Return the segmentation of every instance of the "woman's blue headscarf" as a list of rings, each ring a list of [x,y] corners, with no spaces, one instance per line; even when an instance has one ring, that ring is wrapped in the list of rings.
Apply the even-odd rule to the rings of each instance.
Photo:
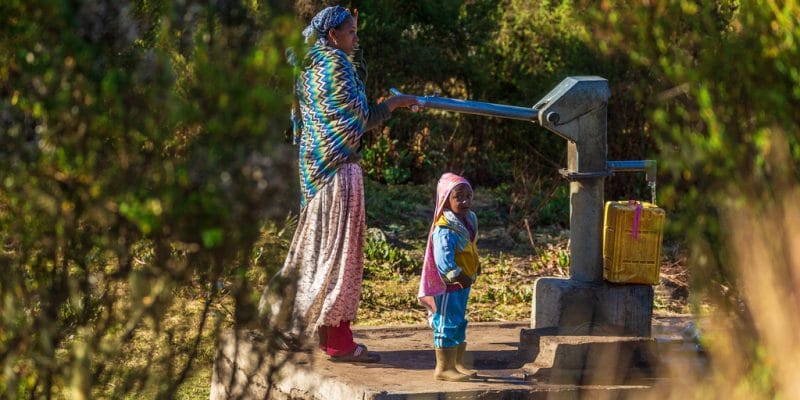
[[[320,43],[327,46],[327,34],[330,29],[336,28],[344,22],[351,14],[348,9],[340,6],[332,6],[324,9],[314,16],[309,25],[304,29],[303,34],[307,43],[310,43],[313,39],[315,35]]]

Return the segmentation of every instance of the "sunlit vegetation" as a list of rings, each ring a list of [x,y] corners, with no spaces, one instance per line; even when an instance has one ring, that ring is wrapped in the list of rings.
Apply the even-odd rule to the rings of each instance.
[[[283,262],[298,214],[295,149],[284,141],[293,80],[283,49],[301,46],[299,33],[309,16],[332,1],[52,1],[0,1],[0,281],[0,396],[7,398],[207,398],[215,339],[223,329],[255,329],[278,336],[256,312],[260,292]],[[709,376],[676,375],[663,398],[800,398],[797,375],[800,278],[797,233],[800,172],[800,6],[797,1],[714,0],[606,1],[496,0],[378,1],[343,2],[360,10],[359,33],[369,67],[367,94],[375,101],[395,86],[404,92],[531,106],[567,75],[598,75],[608,79],[612,93],[608,109],[608,159],[658,159],[658,202],[668,213],[661,282],[656,288],[656,310],[694,314],[702,323],[701,341],[713,360]],[[423,323],[426,315],[414,298],[436,180],[443,171],[459,172],[474,183],[481,230],[482,275],[474,286],[469,318],[474,321],[528,319],[533,278],[568,275],[568,191],[557,170],[565,165],[565,141],[529,123],[440,112],[398,113],[384,127],[365,136],[363,148],[368,235],[363,296],[358,323],[364,325]],[[607,200],[650,198],[641,176],[632,174],[606,179]]]

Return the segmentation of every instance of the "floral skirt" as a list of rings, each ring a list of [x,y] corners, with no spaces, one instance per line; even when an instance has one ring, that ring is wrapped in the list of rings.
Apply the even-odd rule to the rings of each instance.
[[[310,335],[320,326],[339,326],[340,321],[350,321],[356,318],[362,285],[364,253],[365,216],[362,169],[359,163],[346,163],[341,166],[332,181],[321,188],[301,212],[290,249],[280,274],[285,277],[291,277],[296,283],[294,290],[294,303],[292,311],[294,330]],[[271,304],[274,311],[277,304]]]

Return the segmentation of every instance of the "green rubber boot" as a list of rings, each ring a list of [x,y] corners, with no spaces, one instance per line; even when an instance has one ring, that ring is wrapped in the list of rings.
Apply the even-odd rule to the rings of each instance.
[[[455,368],[455,362],[458,350],[458,346],[443,348],[435,348],[436,362],[436,367],[434,373],[434,378],[437,380],[450,381],[468,381],[470,377],[461,373]]]
[[[462,374],[466,375],[470,378],[475,378],[478,376],[478,372],[474,370],[467,368],[463,363],[464,356],[466,348],[466,342],[462,342],[461,344],[457,346],[457,352],[456,356],[455,365],[456,370]]]

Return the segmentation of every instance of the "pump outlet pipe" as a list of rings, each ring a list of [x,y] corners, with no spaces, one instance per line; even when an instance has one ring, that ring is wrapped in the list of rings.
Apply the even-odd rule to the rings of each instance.
[[[435,96],[415,96],[420,106],[424,108],[435,109],[456,112],[479,115],[521,120],[538,123],[539,113],[538,109],[531,107],[531,108],[498,104],[474,101],[453,99]],[[557,122],[559,117],[557,113],[548,113],[547,120],[553,123]],[[404,94],[395,88],[391,88],[390,93],[395,96]]]
[[[657,164],[656,160],[626,160],[624,161],[607,161],[607,166],[610,171],[615,172],[645,172],[647,182],[656,182]]]

